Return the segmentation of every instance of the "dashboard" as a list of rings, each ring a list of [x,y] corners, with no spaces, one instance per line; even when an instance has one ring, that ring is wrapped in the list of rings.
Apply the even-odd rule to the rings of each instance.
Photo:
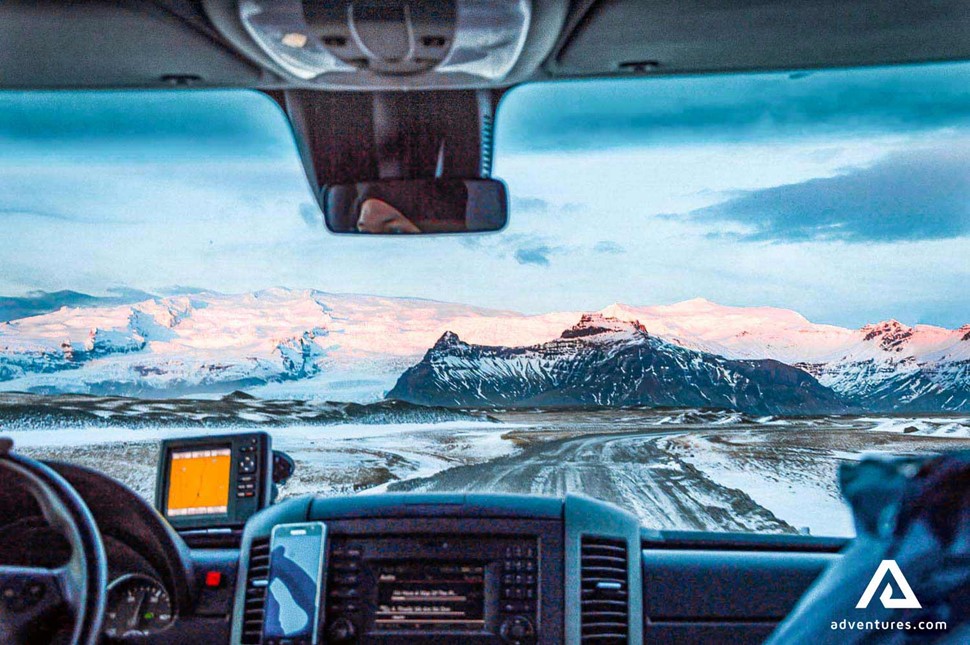
[[[319,642],[338,643],[632,643],[761,642],[788,613],[809,586],[838,556],[846,540],[789,536],[742,535],[658,531],[642,528],[635,516],[609,504],[579,496],[560,498],[481,494],[385,494],[368,496],[292,499],[270,507],[250,519],[243,533],[230,643],[260,644],[266,613],[270,568],[270,543],[274,527],[319,521],[327,527],[326,572]],[[448,605],[446,621],[439,620],[441,604]]]
[[[285,501],[251,518],[243,534],[240,574],[234,606],[232,642],[254,645],[263,641],[270,570],[270,537],[274,526],[321,521],[327,528],[326,578],[320,634],[328,643],[405,643],[442,642],[525,644],[575,642],[584,637],[599,642],[640,642],[642,631],[640,527],[635,517],[613,507],[581,497],[558,499],[503,495],[380,495],[345,498],[304,498]]]
[[[880,493],[899,508],[897,526],[886,538],[864,532],[855,540],[804,536],[663,531],[642,527],[635,516],[610,504],[575,495],[558,498],[488,494],[390,494],[332,497],[303,496],[268,505],[240,521],[248,505],[219,504],[224,497],[250,500],[248,475],[270,476],[268,452],[245,441],[231,450],[228,470],[223,447],[175,446],[164,472],[188,467],[161,487],[164,509],[200,509],[206,525],[216,516],[231,524],[200,527],[193,521],[178,528],[135,492],[95,470],[62,463],[48,463],[77,491],[95,519],[108,563],[107,606],[101,632],[103,643],[227,643],[247,645],[314,645],[318,643],[501,643],[523,645],[546,643],[618,643],[775,642],[827,642],[832,616],[852,615],[871,571],[891,554],[927,567],[910,578],[921,601],[899,624],[925,626],[934,638],[953,624],[943,643],[966,642],[970,571],[966,566],[966,489],[970,456],[958,453],[924,462],[896,503],[885,491],[900,484],[884,461],[872,462],[879,474],[854,491],[857,499],[872,500]],[[14,470],[0,468],[0,563],[55,568],[69,561],[69,543],[52,528]],[[23,642],[54,642],[74,625],[68,612],[53,602]],[[35,594],[28,585],[0,582],[0,612],[20,612]],[[196,505],[192,491],[207,486],[210,470],[222,485],[220,497]],[[879,518],[886,514],[868,504],[866,511]]]
[[[280,527],[319,522],[325,529],[317,643],[612,643],[725,641],[759,643],[773,630],[822,571],[838,558],[845,541],[809,537],[662,532],[642,528],[634,516],[612,505],[578,496],[559,498],[478,494],[389,494],[324,498],[310,496],[285,500],[258,511],[233,530],[174,528],[156,509],[124,486],[95,471],[67,464],[50,464],[78,490],[97,521],[108,554],[111,589],[104,631],[104,643],[312,643],[314,639],[266,639],[265,634],[273,532]],[[67,558],[64,541],[43,523],[36,505],[0,480],[0,542],[3,562],[51,566]],[[771,592],[738,594],[740,588]]]

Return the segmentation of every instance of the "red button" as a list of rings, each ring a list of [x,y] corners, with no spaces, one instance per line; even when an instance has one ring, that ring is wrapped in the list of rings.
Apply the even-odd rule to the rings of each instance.
[[[208,571],[205,575],[205,586],[214,588],[220,586],[222,581],[222,573],[218,571]]]

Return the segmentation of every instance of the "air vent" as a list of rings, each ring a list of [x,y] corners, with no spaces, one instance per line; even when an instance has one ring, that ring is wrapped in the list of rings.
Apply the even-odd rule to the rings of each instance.
[[[628,565],[626,540],[612,539],[586,536],[581,541],[581,641],[591,643],[626,643],[628,639],[629,608],[628,603]]]
[[[259,645],[262,635],[266,587],[268,582],[270,553],[269,538],[257,538],[252,541],[249,559],[249,566],[247,571],[242,634],[241,643],[248,645]]]

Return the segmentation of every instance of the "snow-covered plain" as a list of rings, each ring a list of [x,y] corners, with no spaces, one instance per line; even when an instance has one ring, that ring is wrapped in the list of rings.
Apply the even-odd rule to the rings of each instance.
[[[415,477],[426,477],[453,466],[485,461],[513,452],[516,444],[502,437],[511,427],[489,422],[444,422],[440,423],[386,424],[295,425],[271,429],[274,449],[281,450],[293,457],[299,468],[283,492],[287,496],[306,493],[339,494],[382,490],[388,482]],[[75,462],[101,470],[127,484],[148,499],[153,499],[155,471],[159,439],[204,435],[198,427],[180,427],[176,425],[152,429],[96,428],[89,429],[4,431],[3,435],[13,439],[17,448],[29,455]],[[131,455],[133,451],[143,453],[136,469],[127,459],[115,460],[114,454]],[[241,427],[230,432],[244,432],[263,428]]]
[[[834,456],[831,462],[813,463],[808,459],[801,469],[791,468],[780,469],[774,460],[741,455],[749,450],[756,455],[770,450],[765,441],[771,438],[756,431],[742,431],[729,436],[681,435],[664,441],[664,446],[696,467],[720,485],[742,491],[779,518],[798,529],[808,529],[813,535],[854,535],[851,512],[841,499],[835,477],[837,460],[855,457],[855,454]]]
[[[970,417],[956,417],[944,416],[937,418],[933,417],[917,418],[898,417],[880,418],[866,418],[861,420],[874,423],[872,430],[878,432],[887,432],[909,434],[916,436],[928,436],[941,438],[964,439],[970,439]]]
[[[170,418],[156,426],[56,424],[6,423],[0,411],[0,425],[18,449],[32,456],[77,462],[105,472],[152,499],[159,438],[265,429],[272,434],[275,448],[289,453],[297,462],[297,473],[281,492],[285,496],[307,493],[328,495],[401,490],[513,492],[554,495],[577,492],[614,502],[636,513],[646,525],[656,528],[788,532],[807,530],[816,535],[852,535],[851,517],[840,498],[835,478],[839,465],[870,452],[927,454],[970,447],[970,417],[955,415],[924,417],[883,416],[759,417],[709,410],[602,410],[493,412],[495,419],[467,418],[433,422],[367,422],[289,423],[278,426],[241,422],[234,426],[209,429]],[[146,401],[136,403],[145,413],[178,406],[170,402]],[[244,399],[235,403],[243,410],[254,404]]]

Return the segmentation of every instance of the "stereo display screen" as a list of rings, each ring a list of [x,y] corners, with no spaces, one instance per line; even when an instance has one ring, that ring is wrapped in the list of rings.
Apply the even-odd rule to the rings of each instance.
[[[374,627],[374,631],[441,631],[480,632],[485,629],[485,565],[478,563],[419,562],[375,562],[378,585],[378,602]]]

